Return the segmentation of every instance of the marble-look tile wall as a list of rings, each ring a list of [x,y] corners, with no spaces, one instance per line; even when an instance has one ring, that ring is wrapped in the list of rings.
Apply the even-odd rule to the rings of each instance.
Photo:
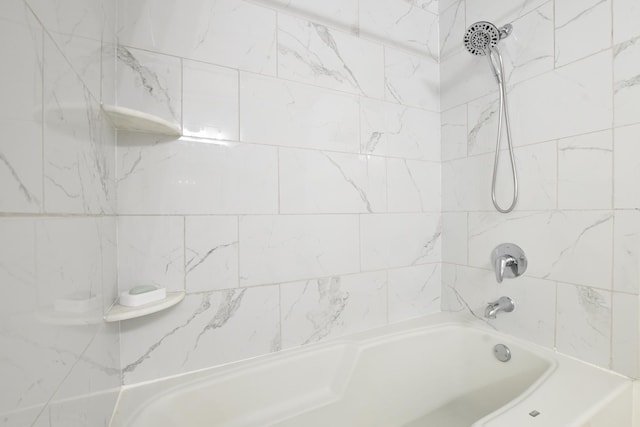
[[[0,144],[0,376],[0,426],[107,426],[114,407],[120,382],[119,338],[118,325],[102,323],[102,314],[114,301],[116,289],[115,132],[101,113],[100,102],[113,92],[114,63],[113,59],[115,2],[107,0],[53,2],[46,0],[3,0],[0,4]]]
[[[228,0],[151,1],[131,0],[119,2],[117,65],[117,104],[149,112],[181,125],[185,136],[177,140],[120,132],[118,136],[117,168],[119,286],[122,291],[141,283],[155,283],[174,290],[186,289],[186,300],[167,311],[121,323],[122,370],[125,385],[251,357],[383,325],[440,310],[441,268],[441,212],[439,81],[436,2],[395,0],[384,1]]]
[[[460,0],[440,3],[442,139],[443,213],[443,307],[452,311],[469,310],[481,318],[485,304],[505,294],[516,300],[516,311],[489,322],[495,327],[587,361],[635,377],[639,377],[638,299],[640,280],[637,269],[640,258],[640,199],[637,192],[640,131],[640,84],[639,26],[640,4],[634,0],[583,1],[579,0],[494,1]],[[506,215],[497,213],[491,205],[490,192],[497,123],[497,87],[485,58],[468,55],[460,42],[467,26],[479,20],[513,24],[513,34],[499,44],[505,60],[515,154],[520,182],[520,200],[514,212]],[[497,285],[489,258],[495,245],[510,241],[524,248],[530,263],[526,276]],[[498,198],[504,206],[511,201],[510,176],[507,151],[503,151],[498,183]]]

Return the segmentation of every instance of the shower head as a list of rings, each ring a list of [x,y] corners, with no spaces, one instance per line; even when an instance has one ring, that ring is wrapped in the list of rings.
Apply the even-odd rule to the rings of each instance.
[[[512,26],[508,24],[500,28],[489,22],[485,21],[479,21],[470,26],[465,33],[464,38],[464,45],[469,52],[474,55],[487,55],[491,48],[495,47],[497,45],[498,41],[508,36],[512,30]]]

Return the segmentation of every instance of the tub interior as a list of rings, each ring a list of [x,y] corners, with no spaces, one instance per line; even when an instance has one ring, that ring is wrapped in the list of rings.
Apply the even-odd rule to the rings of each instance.
[[[553,368],[553,362],[516,345],[509,343],[513,356],[509,362],[500,362],[493,356],[493,345],[500,343],[499,339],[479,330],[463,327],[443,327],[359,342],[346,342],[295,353],[225,372],[169,391],[147,403],[125,425],[138,427],[211,426],[240,427],[256,426],[301,427],[327,426],[408,427],[429,426],[468,427],[475,421],[494,411],[522,393]]]
[[[382,343],[372,343],[362,348],[345,389],[341,393],[340,399],[323,406],[308,411],[272,425],[280,427],[307,426],[405,426],[409,427],[430,426],[467,427],[520,395],[552,368],[552,362],[515,345],[511,345],[513,356],[509,362],[500,362],[493,356],[493,345],[500,343],[495,338],[473,329],[457,328],[447,328],[433,333],[408,336]]]

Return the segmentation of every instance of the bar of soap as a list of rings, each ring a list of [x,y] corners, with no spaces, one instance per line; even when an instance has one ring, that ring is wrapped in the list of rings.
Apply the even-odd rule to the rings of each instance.
[[[150,285],[139,285],[141,286],[136,286],[127,291],[120,293],[120,305],[131,307],[135,307],[143,305],[162,300],[166,298],[166,288]]]

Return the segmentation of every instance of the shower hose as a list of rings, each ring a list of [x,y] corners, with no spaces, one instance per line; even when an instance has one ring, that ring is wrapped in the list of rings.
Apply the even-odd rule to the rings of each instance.
[[[514,155],[508,109],[506,86],[503,79],[504,73],[504,69],[502,57],[497,48],[491,46],[488,57],[499,86],[499,117],[496,146],[493,172],[491,196],[493,204],[497,211],[504,213],[510,213],[514,208],[518,199],[518,182]],[[498,203],[496,197],[496,185],[497,173],[500,155],[500,150],[502,137],[503,119],[505,125],[513,182],[513,196],[511,204],[504,210]]]

